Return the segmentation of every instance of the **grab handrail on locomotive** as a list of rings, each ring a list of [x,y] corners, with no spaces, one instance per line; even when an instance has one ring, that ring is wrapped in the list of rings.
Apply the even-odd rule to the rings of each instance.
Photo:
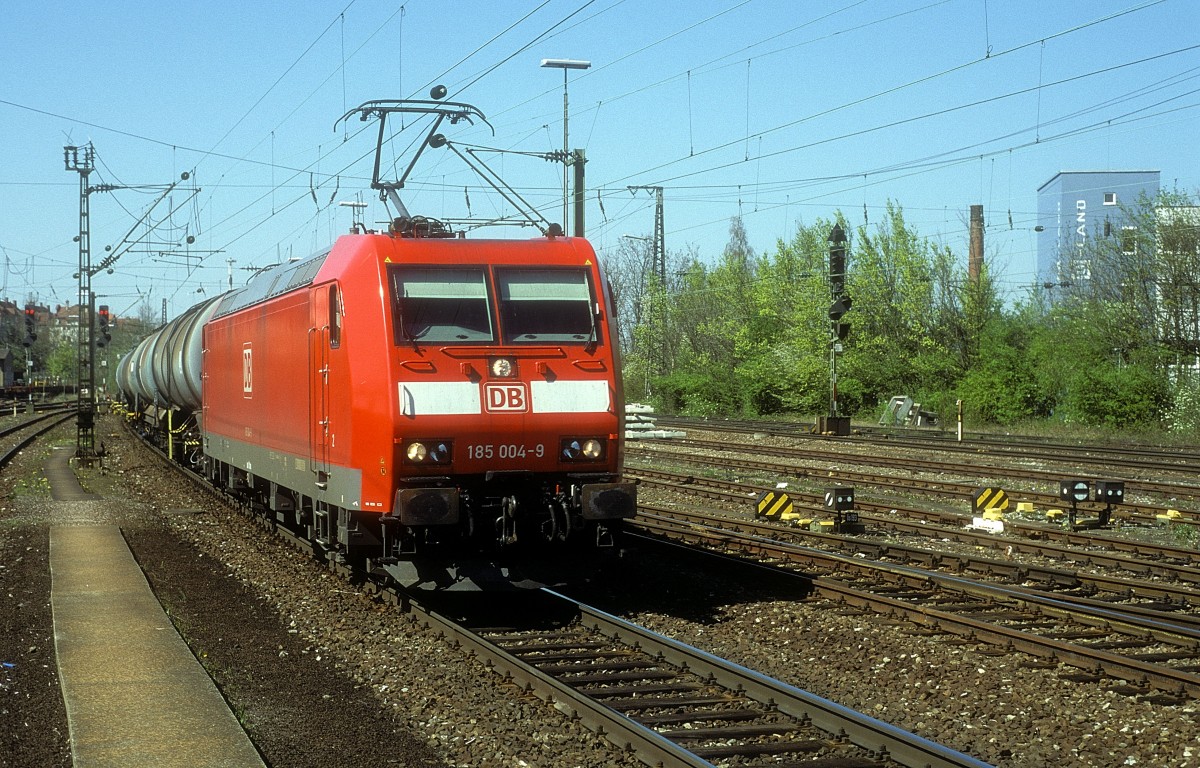
[[[310,258],[264,270],[242,287],[195,305],[142,340],[117,366],[117,386],[131,418],[172,455],[277,524],[289,527],[334,561],[390,575],[404,588],[457,589],[506,584],[557,583],[556,568],[616,554],[623,520],[636,512],[636,486],[622,477],[624,405],[611,290],[594,251],[585,239],[563,237],[561,227],[531,218],[543,236],[525,240],[468,239],[442,222],[409,214],[398,195],[417,158],[395,182],[378,178],[387,114],[412,111],[435,116],[421,149],[451,144],[436,131],[443,121],[486,120],[472,105],[437,102],[446,92],[435,88],[434,101],[369,102],[347,113],[381,120],[372,185],[397,214],[386,231],[356,230]]]

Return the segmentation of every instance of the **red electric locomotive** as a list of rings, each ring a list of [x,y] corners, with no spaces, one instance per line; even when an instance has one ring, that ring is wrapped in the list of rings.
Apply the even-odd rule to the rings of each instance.
[[[491,582],[552,581],[539,566],[577,559],[581,552],[613,552],[621,520],[636,513],[635,485],[621,477],[624,407],[611,297],[594,252],[585,239],[561,237],[557,226],[531,240],[467,240],[432,220],[400,216],[386,232],[345,235],[327,253],[262,272],[241,289],[194,308],[147,339],[121,362],[117,383],[128,399],[152,405],[157,422],[170,413],[176,433],[183,423],[198,440],[202,455],[193,457],[213,482],[242,496],[341,560],[390,573],[405,587],[466,588]],[[188,396],[199,378],[200,397]]]

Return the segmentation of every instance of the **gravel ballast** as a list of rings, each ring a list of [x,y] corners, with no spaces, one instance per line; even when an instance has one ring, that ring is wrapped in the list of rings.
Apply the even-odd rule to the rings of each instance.
[[[119,519],[128,541],[180,631],[213,675],[271,765],[633,766],[641,764],[553,708],[504,681],[442,638],[349,585],[179,480],[105,418],[108,474],[84,476],[85,485],[111,499],[87,513]],[[717,584],[711,571],[664,562],[635,561],[628,564],[628,579],[604,589],[599,607],[1000,766],[1200,766],[1200,730],[1195,703],[1166,707],[1109,691],[1105,685],[1068,682],[1069,667],[1041,668],[1029,657],[913,632],[907,624],[834,610],[745,584]],[[46,665],[47,617],[38,617],[38,604],[48,604],[48,568],[45,564],[46,497],[34,483],[10,494],[1,517],[4,590],[6,609],[0,648],[39,647],[30,663]],[[61,708],[50,650],[50,671],[18,678],[19,695],[4,689],[3,725],[8,733],[23,720],[37,722],[34,747],[24,735],[0,748],[0,766],[69,765],[64,720],[53,726],[55,706]],[[38,464],[26,456],[25,472],[36,473]]]

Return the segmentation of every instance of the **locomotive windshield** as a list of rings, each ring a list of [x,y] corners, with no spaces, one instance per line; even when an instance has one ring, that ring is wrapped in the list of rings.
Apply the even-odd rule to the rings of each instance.
[[[481,267],[395,266],[389,270],[394,307],[395,344],[496,342],[492,302],[495,295],[502,344],[563,343],[595,344],[600,342],[593,306],[595,301],[588,270],[572,268],[496,267],[494,272],[495,290],[490,290],[487,270]]]
[[[504,343],[537,342],[597,342],[597,332],[592,311],[593,301],[587,270],[578,269],[497,268],[495,274],[499,298],[500,322]]]
[[[482,268],[465,269],[426,267],[396,267],[391,270],[392,294],[397,305],[394,313],[397,343],[487,341],[494,341],[485,272]]]

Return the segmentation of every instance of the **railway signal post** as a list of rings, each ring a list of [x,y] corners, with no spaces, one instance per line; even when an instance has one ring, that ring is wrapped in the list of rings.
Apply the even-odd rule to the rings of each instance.
[[[64,147],[65,170],[79,173],[80,186],[79,233],[75,239],[79,245],[79,267],[76,276],[79,282],[78,332],[77,339],[77,437],[75,458],[83,465],[90,466],[95,454],[94,425],[95,400],[94,395],[94,372],[92,352],[94,346],[92,312],[89,195],[95,191],[107,191],[104,187],[91,187],[88,182],[90,173],[94,170],[95,151],[90,143],[83,147],[71,146]]]
[[[1105,509],[1100,512],[1099,519],[1101,527],[1106,527],[1110,523],[1113,506],[1123,503],[1124,491],[1124,481],[1096,481],[1094,491],[1096,501],[1105,503]]]
[[[828,415],[818,419],[818,432],[840,436],[849,435],[849,418],[838,414],[837,359],[842,350],[842,343],[849,334],[849,324],[840,320],[851,307],[852,301],[845,288],[846,260],[846,235],[840,224],[835,224],[829,235],[829,274],[832,302],[828,312],[831,323],[830,346],[830,402]]]

